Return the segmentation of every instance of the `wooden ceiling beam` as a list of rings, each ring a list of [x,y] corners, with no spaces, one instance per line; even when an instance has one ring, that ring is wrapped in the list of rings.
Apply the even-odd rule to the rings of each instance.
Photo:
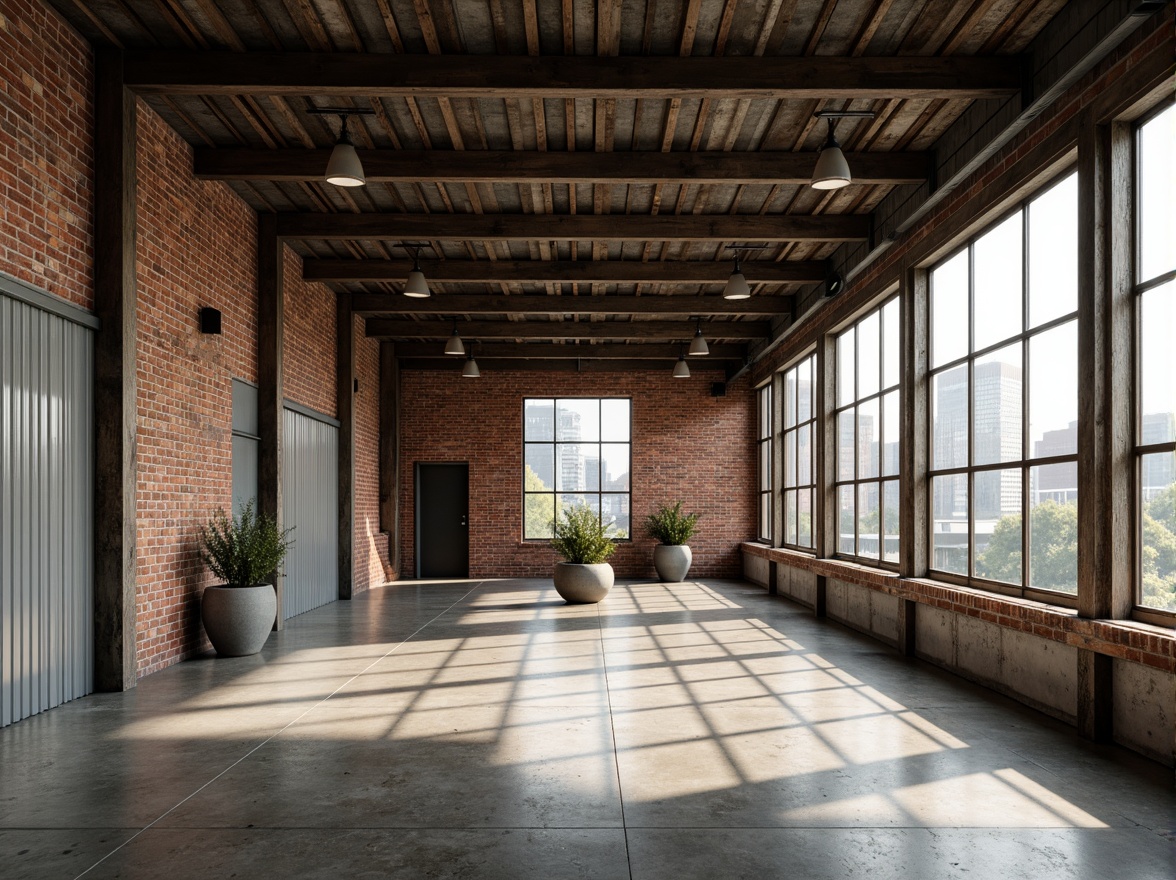
[[[125,53],[126,84],[138,94],[332,96],[337,97],[612,98],[699,98],[844,99],[848,98],[979,99],[1008,96],[1021,90],[1021,68],[1014,57],[770,57],[736,56],[721,57],[422,55],[284,52],[183,52],[149,49]]]
[[[646,184],[687,182],[695,184],[806,184],[811,180],[816,154],[809,152],[616,152],[584,153],[521,151],[360,150],[359,154],[368,183],[484,183],[513,182]],[[281,150],[196,148],[194,162],[194,175],[200,179],[293,182],[322,180],[331,150]],[[919,184],[930,177],[931,154],[924,152],[846,153],[855,184]]]
[[[483,215],[362,213],[358,214],[280,213],[276,215],[280,237],[293,239],[434,241],[443,240],[488,241],[702,241],[739,242],[822,241],[831,242],[868,240],[872,219],[867,215],[659,215],[655,216],[557,215]]]
[[[645,321],[621,322],[510,321],[478,322],[463,321],[456,326],[463,340],[507,339],[651,340],[689,340],[695,333],[697,322]],[[366,336],[388,340],[413,339],[447,339],[455,326],[450,320],[421,321],[369,318],[366,322]],[[764,322],[703,321],[702,328],[706,340],[763,340],[769,337],[770,323]]]
[[[535,342],[511,343],[479,343],[466,349],[480,361],[484,359],[553,360],[603,360],[607,359],[656,360],[671,361],[685,354],[685,343],[651,344],[621,343],[556,344]],[[711,344],[709,357],[690,357],[690,364],[704,363],[710,360],[724,360],[741,359],[746,352],[745,346],[737,344]],[[438,355],[439,343],[397,343],[395,349],[398,358],[429,358]],[[457,362],[457,356],[448,356]]]
[[[502,260],[429,260],[420,263],[427,280],[440,282],[531,283],[563,282],[640,284],[645,283],[724,284],[731,270],[731,262],[669,260],[644,262],[635,260],[582,261]],[[307,259],[302,263],[304,280],[328,282],[403,281],[414,266],[411,260],[375,260]],[[819,283],[828,276],[829,269],[826,261],[745,261],[741,263],[742,272],[750,283]]]
[[[543,360],[497,359],[479,362],[482,374],[510,371],[543,372],[622,372],[651,371],[664,372],[668,381],[672,363],[678,359],[676,355],[673,359],[559,359]],[[463,358],[442,356],[400,359],[400,370],[452,372],[456,381],[462,380],[460,374],[464,362]],[[692,373],[724,371],[728,378],[743,366],[743,359],[722,361],[706,358],[692,358],[688,360]]]
[[[693,317],[726,316],[773,317],[791,314],[792,296],[762,295],[743,300],[727,300],[719,296],[667,295],[628,296],[618,295],[577,296],[555,295],[484,295],[480,296],[436,295],[426,298],[414,298],[396,294],[357,294],[352,294],[353,311],[363,316],[424,314],[445,315],[547,315],[551,316],[596,315],[688,316]]]

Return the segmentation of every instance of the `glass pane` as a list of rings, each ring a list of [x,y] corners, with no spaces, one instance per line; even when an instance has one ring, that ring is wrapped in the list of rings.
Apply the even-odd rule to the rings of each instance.
[[[526,494],[524,498],[524,539],[528,540],[539,539],[547,539],[552,537],[551,525],[555,515],[555,494]]]
[[[973,247],[974,259],[974,352],[1017,334],[1022,330],[1022,215],[1019,211],[977,239]]]
[[[600,402],[601,414],[600,439],[604,441],[621,442],[629,442],[631,438],[630,414],[631,406],[630,401],[626,399],[605,399]]]
[[[854,460],[855,448],[855,425],[856,417],[855,408],[852,407],[838,414],[838,455],[837,480],[855,480],[855,464]]]
[[[1145,281],[1176,268],[1176,191],[1176,150],[1172,147],[1176,142],[1176,106],[1172,106],[1139,129],[1139,231],[1140,263],[1139,280]]]
[[[524,490],[528,491],[551,490],[555,489],[554,445],[550,444],[535,444],[527,443],[525,449]]]
[[[794,545],[797,544],[797,492],[794,490],[784,492],[785,525],[784,542]]]
[[[599,444],[556,444],[557,471],[556,476],[556,489],[560,492],[592,490],[599,489]]]
[[[1030,487],[1029,560],[1028,585],[1075,595],[1077,591],[1077,493],[1076,484],[1065,492],[1044,493],[1041,489],[1042,484],[1057,483],[1068,470],[1076,479],[1076,465],[1054,465],[1030,469]]]
[[[931,366],[936,367],[958,359],[968,353],[968,252],[966,248],[931,272],[932,349]]]
[[[1029,411],[1030,425],[1029,438],[1031,456],[1036,457],[1074,454],[1077,450],[1078,386],[1077,321],[1072,321],[1031,338],[1029,343],[1030,367]]]
[[[884,559],[889,562],[898,562],[900,549],[899,502],[900,485],[898,480],[890,480],[883,483]]]
[[[1022,456],[1022,372],[1021,343],[1017,342],[975,361],[973,384],[973,458],[976,465],[1019,460]]]
[[[557,496],[561,512],[573,508],[587,506],[598,515],[600,511],[600,496],[597,494],[562,493]]]
[[[629,458],[630,446],[626,444],[601,444],[600,448],[601,458],[600,470],[602,483],[600,488],[604,491],[623,492],[630,490],[630,463]]]
[[[855,487],[851,485],[843,485],[838,488],[838,551],[844,553],[851,554],[855,552],[856,501]]]
[[[812,469],[811,424],[806,424],[797,429],[797,486],[809,485],[813,482]]]
[[[974,476],[974,541],[976,556],[975,575],[1007,583],[1021,585],[1022,579],[1021,469],[978,472]]]
[[[759,489],[762,491],[771,489],[771,456],[772,448],[770,442],[761,442],[759,445]]]
[[[1142,490],[1140,494],[1141,550],[1140,570],[1141,574],[1140,604],[1146,607],[1176,612],[1176,453],[1144,455],[1141,460]]]
[[[1052,501],[1062,504],[1077,503],[1077,461],[1069,461],[1056,464],[1035,467],[1030,470],[1030,504],[1036,504]]]
[[[783,381],[784,410],[783,415],[783,427],[788,428],[794,426],[796,422],[796,388],[797,380],[795,367],[785,373]]]
[[[1077,310],[1078,237],[1077,177],[1075,172],[1029,204],[1028,212],[1029,240],[1029,306],[1030,328]]]
[[[1139,377],[1141,401],[1141,444],[1168,442],[1176,439],[1176,341],[1176,282],[1170,282],[1145,293],[1140,297],[1140,369]]]
[[[933,554],[932,567],[937,570],[964,575],[968,574],[968,484],[966,475],[958,474],[932,478],[932,544]]]
[[[799,491],[797,500],[798,508],[797,512],[798,530],[797,544],[804,547],[812,547],[812,489]]]
[[[933,468],[966,467],[968,455],[968,368],[964,364],[932,377],[932,426]]]
[[[879,555],[879,518],[880,514],[879,495],[879,483],[871,482],[858,485],[858,555],[863,557],[877,559]]]
[[[877,477],[879,472],[879,402],[877,397],[858,405],[858,479]]]
[[[600,423],[600,401],[596,399],[564,399],[557,401],[556,413],[557,439],[568,441],[599,441]]]
[[[899,414],[899,391],[894,391],[885,395],[882,400],[882,421],[883,427],[882,444],[882,475],[887,476],[899,474],[901,446],[900,448],[901,424]]]
[[[772,538],[771,529],[771,497],[770,493],[763,493],[760,495],[759,516],[759,530],[758,537],[763,540],[771,542]]]
[[[796,476],[796,433],[795,430],[783,434],[783,472],[782,487],[795,487],[797,481]]]
[[[810,356],[797,365],[797,423],[813,418],[813,373],[814,359]]]
[[[630,495],[619,494],[605,494],[601,496],[601,511],[602,521],[606,527],[606,533],[612,538],[632,538],[631,525]]]
[[[884,388],[898,386],[900,379],[900,301],[896,298],[887,303],[882,312],[883,376],[882,384]]]
[[[554,401],[547,399],[526,399],[524,406],[524,439],[537,441],[546,440],[554,440]]]
[[[855,376],[855,330],[851,328],[839,336],[837,340],[837,407],[848,405],[856,400],[854,384]]]
[[[759,390],[759,437],[762,439],[771,437],[772,428],[771,411],[771,386],[769,385]]]
[[[880,376],[880,315],[876,310],[858,324],[858,398],[874,394],[878,391]]]

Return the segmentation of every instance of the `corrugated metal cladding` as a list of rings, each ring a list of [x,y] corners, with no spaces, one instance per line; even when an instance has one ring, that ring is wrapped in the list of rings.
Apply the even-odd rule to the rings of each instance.
[[[0,682],[0,727],[93,691],[93,398],[93,342],[91,329],[0,293]]]
[[[283,614],[286,619],[338,599],[338,560],[338,487],[337,480],[338,430],[335,426],[287,408],[284,412],[283,439],[283,526],[294,526],[294,545],[285,562]]]

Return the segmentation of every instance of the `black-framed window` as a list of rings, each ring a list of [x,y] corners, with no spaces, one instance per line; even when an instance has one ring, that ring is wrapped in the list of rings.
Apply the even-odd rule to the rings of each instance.
[[[543,540],[552,537],[551,526],[557,512],[571,506],[587,505],[600,515],[608,533],[617,539],[631,539],[631,400],[627,398],[525,398],[523,406],[523,540]]]
[[[782,468],[781,481],[783,520],[783,545],[812,550],[814,545],[815,449],[816,410],[815,405],[815,354],[802,359],[784,372],[781,380],[783,425],[780,440],[782,447]]]
[[[758,429],[757,451],[758,463],[758,538],[770,544],[773,540],[773,484],[772,451],[773,424],[772,415],[772,384],[768,383],[757,391]]]
[[[834,482],[838,509],[837,554],[895,564],[899,561],[899,496],[900,430],[899,407],[900,362],[899,300],[895,296],[836,337],[837,384],[835,413],[832,425],[837,437],[837,459]]]
[[[932,570],[1018,592],[1033,590],[1072,596],[1077,593],[1077,344],[1077,175],[1072,173],[1057,181],[936,266],[931,272],[930,373],[931,446],[930,479]]]
[[[1136,605],[1149,611],[1176,613],[1176,351],[1176,154],[1176,105],[1171,105],[1142,122],[1136,129],[1135,297],[1138,340],[1135,461],[1136,531]]]

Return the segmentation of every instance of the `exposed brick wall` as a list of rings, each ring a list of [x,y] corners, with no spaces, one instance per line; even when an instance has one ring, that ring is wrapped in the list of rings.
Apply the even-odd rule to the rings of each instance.
[[[354,320],[355,376],[360,382],[354,408],[355,470],[353,590],[359,592],[384,583],[391,572],[388,535],[380,531],[379,500],[379,411],[381,394],[379,363],[379,341],[365,337],[364,320],[356,315]]]
[[[52,293],[88,310],[93,304],[93,53],[87,42],[39,0],[0,0],[0,153],[0,270],[26,283]]]
[[[193,179],[191,148],[140,100],[138,104],[138,430],[138,649],[139,675],[154,671],[207,647],[199,621],[197,600],[202,589],[211,580],[198,561],[196,528],[207,521],[216,507],[231,505],[231,377],[256,381],[256,220],[254,212],[224,184]],[[207,337],[199,333],[197,312],[204,305],[222,310],[223,335]]]
[[[302,276],[303,259],[287,246],[283,254],[284,267],[283,390],[285,397],[331,417],[337,417],[338,411],[336,389],[336,295],[325,284],[303,281]]]
[[[632,501],[635,536],[631,543],[621,543],[610,561],[619,577],[655,577],[651,554],[654,543],[637,525],[657,504],[683,499],[686,509],[703,513],[699,531],[690,543],[694,556],[693,575],[739,577],[741,572],[740,543],[755,536],[755,501],[754,398],[745,379],[729,385],[726,397],[711,397],[711,382],[723,380],[722,374],[696,369],[689,380],[672,380],[668,370],[632,373],[499,372],[488,366],[479,380],[462,379],[457,363],[451,371],[403,371],[401,382],[401,505],[402,573],[409,578],[414,574],[414,464],[421,462],[469,462],[470,483],[470,576],[476,577],[511,576],[550,577],[557,557],[545,542],[522,542],[522,414],[524,397],[632,397]]]

